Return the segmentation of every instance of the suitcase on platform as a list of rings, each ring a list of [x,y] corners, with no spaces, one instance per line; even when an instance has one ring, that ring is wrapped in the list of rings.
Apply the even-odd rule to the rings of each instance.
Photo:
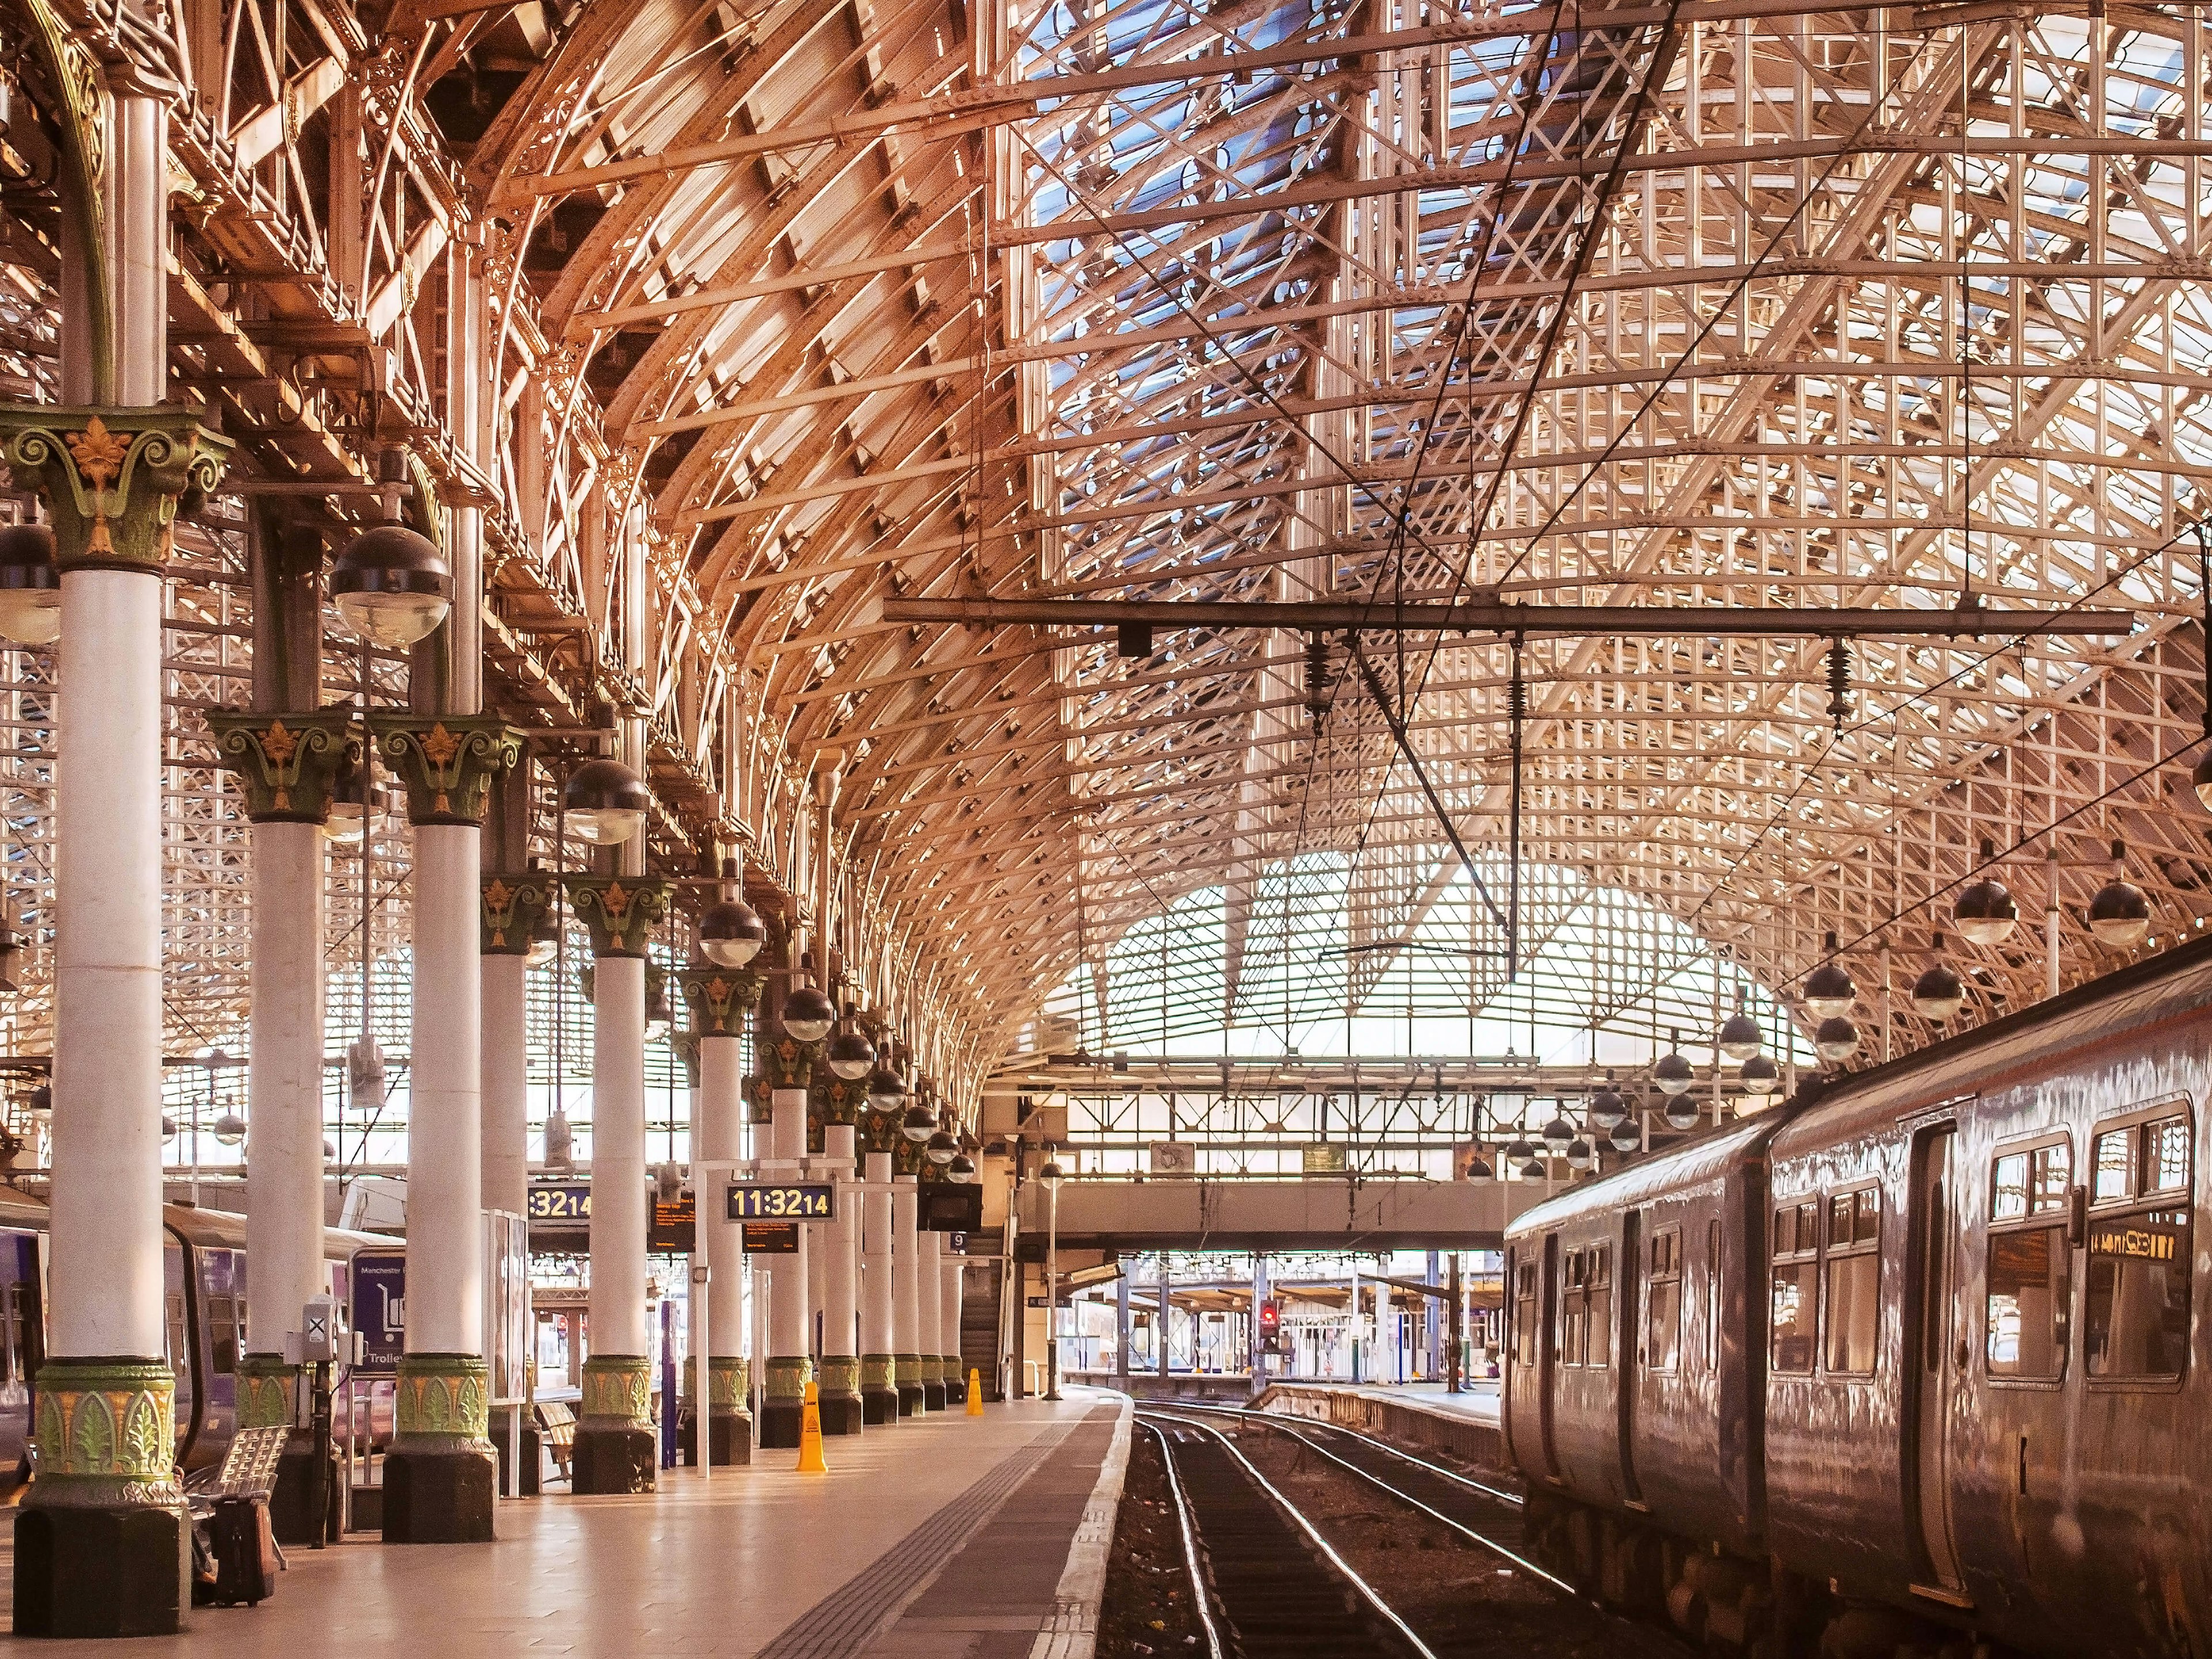
[[[216,1499],[209,1525],[210,1543],[215,1566],[214,1601],[221,1605],[254,1604],[273,1595],[279,1564],[266,1496],[249,1497],[222,1497]]]

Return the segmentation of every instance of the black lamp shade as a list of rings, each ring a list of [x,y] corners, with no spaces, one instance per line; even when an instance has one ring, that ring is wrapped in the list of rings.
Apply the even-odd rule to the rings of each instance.
[[[1609,1085],[1592,1097],[1589,1105],[1589,1115],[1593,1123],[1601,1129],[1610,1129],[1627,1115],[1627,1106],[1622,1096]]]
[[[2094,893],[2086,914],[2090,930],[2102,943],[2115,949],[2129,949],[2143,939],[2150,926],[2151,913],[2148,899],[2142,889],[2117,876]]]
[[[831,1070],[841,1080],[855,1081],[869,1075],[875,1065],[876,1055],[874,1048],[863,1034],[855,1030],[837,1033],[829,1040],[824,1057]]]
[[[902,1124],[902,1133],[909,1140],[918,1144],[926,1143],[936,1129],[936,1118],[927,1107],[918,1103],[908,1108]]]
[[[52,529],[45,525],[18,524],[0,526],[0,636],[25,646],[46,646],[58,639],[61,623],[59,576],[55,563],[56,542]]]
[[[1690,1062],[1678,1053],[1670,1053],[1658,1060],[1654,1069],[1654,1079],[1663,1092],[1670,1096],[1680,1096],[1691,1087],[1695,1077]]]
[[[450,568],[430,539],[403,524],[383,524],[363,532],[337,557],[329,577],[330,593],[339,616],[353,631],[388,649],[404,650],[422,641],[441,624],[451,610],[453,589]]]
[[[958,1153],[957,1139],[947,1131],[940,1129],[930,1135],[924,1144],[926,1155],[930,1162],[941,1167],[947,1166]]]
[[[1638,1125],[1631,1119],[1625,1118],[1613,1127],[1609,1137],[1610,1143],[1616,1151],[1626,1152],[1639,1149],[1641,1143],[1641,1135]]]
[[[1562,1116],[1557,1116],[1545,1126],[1540,1136],[1553,1153],[1562,1152],[1576,1137],[1575,1127]]]
[[[1580,1137],[1571,1139],[1566,1148],[1565,1155],[1569,1166],[1578,1170],[1589,1169],[1595,1163],[1595,1152],[1589,1141]]]
[[[1759,1053],[1763,1044],[1763,1034],[1755,1019],[1741,1006],[1723,1024],[1718,1035],[1718,1046],[1723,1054],[1740,1061],[1747,1060]]]
[[[628,767],[607,757],[587,761],[570,775],[563,787],[562,803],[568,829],[586,842],[600,845],[614,845],[629,840],[642,830],[652,798],[649,790]]]
[[[1838,1016],[1824,1019],[1817,1029],[1814,1036],[1815,1053],[1824,1060],[1838,1064],[1848,1060],[1858,1050],[1860,1038],[1855,1024],[1847,1018]]]
[[[1670,1126],[1679,1130],[1686,1130],[1695,1127],[1700,1120],[1700,1109],[1698,1104],[1685,1095],[1670,1097],[1666,1102],[1663,1109],[1665,1119]]]
[[[1954,905],[1954,920],[1957,931],[1971,943],[1984,945],[1997,945],[2009,936],[2018,921],[2018,908],[2010,893],[2000,882],[1984,878],[1971,884],[1960,893]]]
[[[1911,989],[1911,999],[1917,1012],[1932,1022],[1940,1024],[1958,1013],[1965,1000],[1965,988],[1958,975],[1941,963],[1931,966],[1917,978]]]
[[[952,1182],[963,1184],[971,1183],[977,1179],[977,1169],[972,1159],[965,1154],[954,1154],[945,1165],[947,1178]]]
[[[815,1042],[825,1038],[836,1021],[836,1012],[828,997],[815,987],[800,986],[792,990],[784,1000],[779,1017],[784,1031],[800,1042]]]
[[[1856,988],[1849,973],[1832,957],[1838,946],[1836,934],[1832,932],[1826,935],[1826,948],[1832,954],[1830,959],[1820,963],[1806,978],[1803,988],[1803,1000],[1808,1012],[1820,1019],[1846,1016],[1856,997]]]
[[[751,962],[764,945],[767,931],[764,922],[750,906],[739,900],[720,900],[709,906],[701,916],[698,931],[699,948],[710,962],[720,967],[732,969],[743,968]]]
[[[1780,1086],[1780,1070],[1772,1060],[1763,1054],[1755,1054],[1744,1062],[1739,1072],[1739,1080],[1742,1092],[1747,1102],[1757,1101],[1762,1106],[1775,1096]]]
[[[906,1096],[905,1085],[888,1066],[878,1066],[870,1074],[866,1091],[869,1108],[879,1113],[887,1113],[897,1109]]]
[[[1065,1170],[1055,1161],[1048,1161],[1040,1169],[1038,1177],[1048,1189],[1056,1189],[1065,1177]]]

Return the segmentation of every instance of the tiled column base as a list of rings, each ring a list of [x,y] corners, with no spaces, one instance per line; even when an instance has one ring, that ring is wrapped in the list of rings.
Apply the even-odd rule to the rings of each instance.
[[[189,1528],[181,1489],[173,1482],[173,1374],[163,1361],[128,1358],[51,1361],[38,1372],[38,1432],[42,1465],[15,1522],[13,1571],[14,1629],[21,1637],[94,1638],[173,1634],[182,1629],[189,1594]]]
[[[805,1357],[771,1356],[766,1360],[763,1402],[757,1429],[757,1444],[764,1449],[796,1449],[800,1444],[805,1389],[811,1374],[811,1360]]]
[[[944,1374],[946,1362],[942,1355],[927,1354],[921,1357],[921,1381],[924,1393],[926,1411],[942,1412],[946,1407],[946,1394]]]
[[[708,1439],[709,1456],[714,1466],[750,1464],[753,1446],[753,1419],[744,1403],[749,1378],[747,1363],[742,1358],[716,1357],[710,1358]],[[684,1423],[681,1443],[687,1467],[698,1466],[695,1413]]]
[[[925,1395],[922,1374],[923,1358],[917,1354],[902,1353],[895,1356],[895,1384],[899,1401],[899,1411],[902,1417],[921,1413],[925,1408]]]
[[[409,1354],[399,1362],[393,1442],[386,1462],[383,1506],[383,1540],[414,1544],[486,1542],[493,1539],[497,1485],[496,1458],[488,1438],[489,1373],[483,1359],[470,1354]]]
[[[895,1423],[900,1414],[899,1396],[896,1384],[895,1356],[889,1354],[867,1354],[860,1357],[860,1391],[864,1425],[875,1425]]]
[[[863,1405],[859,1390],[860,1360],[855,1356],[824,1355],[819,1364],[817,1395],[822,1431],[826,1436],[848,1436],[860,1433],[864,1422]]]
[[[643,1356],[594,1355],[585,1359],[577,1427],[573,1446],[571,1488],[578,1495],[626,1494],[654,1491],[659,1462],[657,1437],[650,1419],[650,1366]]]
[[[947,1358],[945,1379],[945,1395],[948,1407],[965,1405],[968,1395],[968,1387],[965,1374],[961,1369],[959,1359],[955,1357]]]

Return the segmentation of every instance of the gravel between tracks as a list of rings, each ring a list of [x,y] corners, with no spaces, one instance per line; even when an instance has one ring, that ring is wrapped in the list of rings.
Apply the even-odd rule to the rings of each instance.
[[[1323,1459],[1279,1431],[1253,1428],[1233,1434],[1240,1449],[1443,1659],[1510,1655],[1516,1659],[1681,1659],[1692,1651],[1663,1632],[1605,1615],[1585,1603],[1568,1601],[1547,1587],[1502,1568],[1498,1558]]]
[[[1157,1439],[1140,1422],[1134,1429],[1130,1459],[1109,1565],[1097,1647],[1097,1659],[1146,1659],[1146,1656],[1205,1655],[1206,1644],[1194,1611],[1181,1532]]]

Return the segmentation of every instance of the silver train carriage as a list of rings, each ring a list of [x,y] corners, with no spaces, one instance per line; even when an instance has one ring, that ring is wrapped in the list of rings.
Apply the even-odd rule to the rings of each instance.
[[[1504,1409],[1509,1453],[1527,1483],[1531,1539],[1553,1568],[1621,1605],[1664,1615],[1717,1646],[1767,1655],[1819,1651],[1827,1659],[1942,1650],[1959,1631],[2018,1653],[2175,1659],[2212,1652],[2212,1329],[2203,1179],[2212,1073],[2212,940],[2190,945],[1893,1063],[1806,1088],[1787,1110],[1737,1123],[1534,1206],[1508,1228],[1509,1339]]]

